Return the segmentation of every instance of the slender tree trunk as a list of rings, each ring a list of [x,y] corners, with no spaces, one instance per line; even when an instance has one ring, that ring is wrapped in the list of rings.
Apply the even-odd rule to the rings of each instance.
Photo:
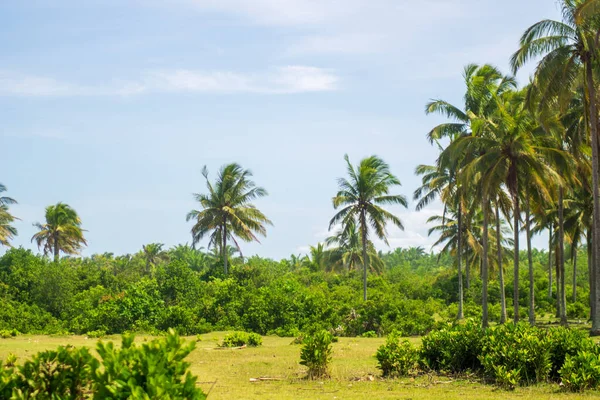
[[[527,246],[528,259],[529,275],[529,321],[530,325],[535,326],[535,310],[534,275],[532,255],[531,242],[530,215],[530,201],[528,196],[527,198],[526,220],[525,222],[526,226]]]
[[[54,260],[55,263],[58,263],[59,259],[59,251],[58,239],[57,235],[54,235],[54,244],[53,248]]]
[[[488,325],[488,269],[489,271],[488,262],[488,235],[489,213],[489,206],[487,203],[486,195],[484,193],[483,200],[483,211],[484,215],[483,236],[483,245],[482,276],[482,327],[487,329]]]
[[[505,287],[503,269],[503,257],[501,237],[501,231],[500,216],[498,204],[496,201],[495,213],[496,211],[496,227],[497,247],[497,251],[499,275],[500,290],[501,302],[501,310],[500,323],[502,324],[506,323],[507,317],[506,302]]]
[[[367,299],[367,270],[368,266],[367,251],[367,245],[366,224],[366,220],[365,215],[363,210],[361,216],[361,236],[362,244],[363,266],[363,300],[366,301]]]
[[[465,287],[468,291],[470,288],[470,265],[468,255],[468,251],[466,251],[465,254],[466,261],[465,266]]]
[[[559,298],[561,303],[560,310],[560,323],[563,327],[567,325],[566,305],[565,272],[564,241],[564,190],[561,185],[559,189],[559,246],[560,258],[559,263],[560,275],[560,294]]]
[[[548,247],[549,251],[548,266],[548,278],[549,282],[548,291],[548,299],[552,299],[552,291],[553,293],[552,286],[552,242],[553,228],[553,224],[551,224],[549,231],[549,243]]]
[[[513,218],[514,218],[513,224],[514,236],[514,259],[513,282],[513,314],[514,312],[513,320],[516,325],[519,320],[519,224],[520,210],[519,205],[518,190],[517,190],[513,200],[514,204]]]
[[[227,246],[227,232],[226,221],[224,221],[223,230],[222,251],[223,260],[224,264],[224,272],[227,277],[228,274],[228,267]]]
[[[587,233],[587,248],[588,270],[588,277],[590,290],[589,293],[589,298],[590,314],[589,318],[591,321],[593,314],[593,310],[595,302],[594,301],[594,294],[592,290],[594,287],[593,279],[594,281],[593,266],[593,230],[590,228]]]
[[[600,280],[600,267],[598,264],[600,253],[600,221],[600,194],[599,187],[600,183],[599,170],[599,160],[598,125],[598,114],[596,106],[596,90],[594,82],[591,56],[585,63],[586,77],[586,82],[588,90],[592,149],[592,167],[593,205],[594,255],[593,266],[591,270],[594,276],[594,288],[589,288],[593,292],[594,312],[592,316],[592,320],[591,335],[600,335],[600,292],[598,283]]]
[[[458,282],[459,290],[458,297],[459,295],[458,304],[458,308],[457,319],[460,320],[464,319],[463,306],[463,287],[462,264],[461,260],[462,252],[462,210],[461,205],[459,199],[458,206],[458,237],[457,252],[458,274]]]
[[[562,277],[561,278],[560,261],[560,250],[558,242],[555,249],[555,263],[556,285],[556,318],[560,318],[561,314],[561,307],[562,305],[560,293],[560,284]]]
[[[576,245],[573,244],[571,249],[573,257],[573,270],[572,291],[572,295],[573,303],[575,303],[577,299],[577,249]]]

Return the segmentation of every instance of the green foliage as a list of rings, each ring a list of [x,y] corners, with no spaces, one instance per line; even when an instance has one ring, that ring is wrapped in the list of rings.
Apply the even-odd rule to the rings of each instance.
[[[220,347],[239,347],[243,346],[256,347],[262,345],[262,337],[256,333],[238,332],[234,332],[226,335],[220,345]]]
[[[564,363],[559,372],[562,384],[566,390],[577,392],[589,389],[597,389],[600,385],[600,351],[597,345],[593,348],[586,351],[581,351],[574,355],[567,355]]]
[[[501,385],[505,384],[504,380],[509,378],[522,385],[531,384],[545,381],[549,376],[552,366],[550,355],[550,337],[539,329],[531,327],[524,323],[515,325],[511,324],[503,325],[487,331],[482,340],[482,352],[480,358],[485,374],[496,381],[500,378]],[[497,372],[505,374],[498,377]],[[502,366],[502,370],[497,369]]]
[[[301,360],[300,364],[308,367],[307,375],[309,379],[314,379],[326,376],[328,375],[328,366],[331,361],[332,351],[332,345],[333,335],[324,329],[311,335],[307,336],[304,340],[300,355]]]
[[[35,355],[32,359],[25,362],[22,366],[18,367],[11,384],[12,388],[12,399],[28,399],[33,398],[43,400],[66,399],[80,399],[91,390],[93,373],[98,367],[98,361],[92,356],[87,348],[75,348],[71,346],[60,347],[56,350],[42,352]]]
[[[376,355],[378,362],[378,368],[382,370],[383,376],[405,376],[416,369],[419,359],[419,354],[412,344],[406,340],[400,341],[400,337],[397,332],[393,332],[386,338],[386,343],[378,348]]]
[[[469,320],[463,325],[452,325],[444,329],[438,331],[434,331],[423,337],[420,352],[422,366],[426,369],[456,373],[470,371],[476,372],[481,370],[482,366],[479,357],[482,350],[482,340],[484,333],[473,320]]]
[[[18,330],[14,329],[9,330],[7,329],[1,329],[0,332],[0,338],[6,339],[9,338],[17,336],[20,332]]]
[[[377,335],[375,331],[367,331],[362,334],[361,337],[366,338],[373,338],[377,337]]]
[[[105,336],[106,336],[106,332],[102,330],[97,330],[93,331],[90,331],[86,333],[86,336],[90,338],[101,338]]]
[[[126,399],[130,398],[141,399],[147,398],[156,399],[183,399],[198,400],[206,398],[200,389],[196,387],[196,378],[188,371],[189,363],[182,360],[196,347],[194,342],[185,343],[171,330],[165,337],[135,346],[133,335],[123,335],[121,349],[115,348],[112,343],[98,343],[97,348],[103,367],[94,371],[94,399]]]

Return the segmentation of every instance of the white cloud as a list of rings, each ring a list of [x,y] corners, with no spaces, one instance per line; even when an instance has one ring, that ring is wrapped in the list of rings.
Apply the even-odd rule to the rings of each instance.
[[[118,95],[129,96],[150,93],[173,92],[210,93],[254,93],[277,94],[330,91],[338,89],[339,77],[329,70],[317,67],[292,65],[270,69],[266,72],[253,74],[224,71],[214,71],[210,72],[184,69],[152,71],[145,72],[137,81],[114,83],[104,86],[83,86],[59,81],[51,78],[18,74],[0,70],[0,96],[48,97],[53,96],[99,96]]]

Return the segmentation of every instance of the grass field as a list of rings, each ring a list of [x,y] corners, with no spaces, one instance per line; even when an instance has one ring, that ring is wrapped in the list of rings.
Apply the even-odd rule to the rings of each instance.
[[[225,333],[219,332],[201,335],[195,350],[188,358],[193,373],[198,376],[199,385],[209,394],[210,400],[225,399],[412,399],[560,399],[598,398],[600,393],[569,394],[559,391],[558,385],[545,385],[518,389],[513,392],[499,390],[492,386],[481,384],[478,380],[458,379],[436,376],[421,376],[415,379],[409,378],[389,380],[380,378],[374,355],[378,346],[385,341],[381,338],[342,338],[334,345],[330,379],[311,381],[304,380],[305,368],[299,364],[300,345],[291,345],[292,338],[264,337],[262,347],[237,350],[216,348]],[[0,339],[0,358],[4,359],[10,353],[17,355],[21,361],[39,351],[69,344],[94,348],[96,340],[79,336],[57,337],[24,335],[8,339]],[[250,378],[269,377],[278,380],[251,382]],[[102,339],[120,342],[118,336]],[[137,341],[147,340],[151,337],[138,336]],[[420,339],[410,338],[417,345]]]

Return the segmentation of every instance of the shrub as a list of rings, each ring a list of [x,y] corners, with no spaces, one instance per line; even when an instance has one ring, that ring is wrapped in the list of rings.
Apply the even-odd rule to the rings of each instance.
[[[61,347],[56,350],[40,352],[31,359],[18,368],[16,373],[13,377],[13,398],[25,399],[29,398],[50,399],[81,399],[83,394],[89,392],[92,385],[92,372],[98,368],[98,362],[90,353],[86,347],[77,349],[71,346]]]
[[[377,337],[377,333],[374,331],[366,331],[368,332],[364,332],[361,336],[364,338],[373,338]]]
[[[550,359],[550,340],[540,329],[531,327],[525,323],[515,325],[509,324],[487,330],[482,341],[482,350],[480,358],[485,374],[496,381],[502,386],[506,386],[505,380],[514,381],[521,385],[541,382],[547,379],[552,367]]]
[[[196,385],[196,379],[188,370],[190,364],[182,360],[196,347],[194,342],[185,343],[171,329],[166,336],[138,346],[134,345],[134,335],[123,335],[121,348],[116,350],[112,343],[98,343],[97,350],[103,364],[103,369],[96,369],[94,376],[94,399],[126,399],[130,398],[139,399],[178,399],[199,400],[207,398]]]
[[[565,359],[563,367],[559,371],[562,383],[566,390],[577,392],[587,389],[594,389],[600,387],[600,352],[597,348],[579,352],[575,355],[567,355]]]
[[[563,366],[567,356],[574,356],[583,351],[587,351],[593,348],[594,342],[590,339],[586,333],[576,330],[559,327],[548,330],[550,360],[552,365],[550,373],[550,379],[557,381],[560,379],[560,370]]]
[[[90,331],[86,333],[86,336],[89,338],[101,338],[105,336],[106,336],[106,331],[102,330],[93,330],[95,331]]]
[[[322,330],[306,337],[300,354],[301,360],[300,364],[309,368],[307,374],[309,379],[313,379],[329,375],[328,374],[328,366],[331,360],[333,335],[326,330]]]
[[[411,343],[406,340],[400,342],[400,337],[395,331],[386,338],[386,343],[378,348],[376,355],[378,362],[378,368],[382,370],[383,376],[406,376],[417,367],[419,359],[418,352]]]
[[[451,325],[439,331],[434,331],[423,337],[420,352],[421,363],[424,368],[436,371],[443,371],[455,373],[459,372],[472,371],[477,372],[482,369],[481,362],[479,356],[481,353],[482,339],[485,332],[472,320],[468,320],[465,325]]]
[[[219,346],[222,347],[239,347],[243,346],[256,347],[262,345],[262,337],[256,333],[238,332],[232,332],[234,333],[227,334]]]

